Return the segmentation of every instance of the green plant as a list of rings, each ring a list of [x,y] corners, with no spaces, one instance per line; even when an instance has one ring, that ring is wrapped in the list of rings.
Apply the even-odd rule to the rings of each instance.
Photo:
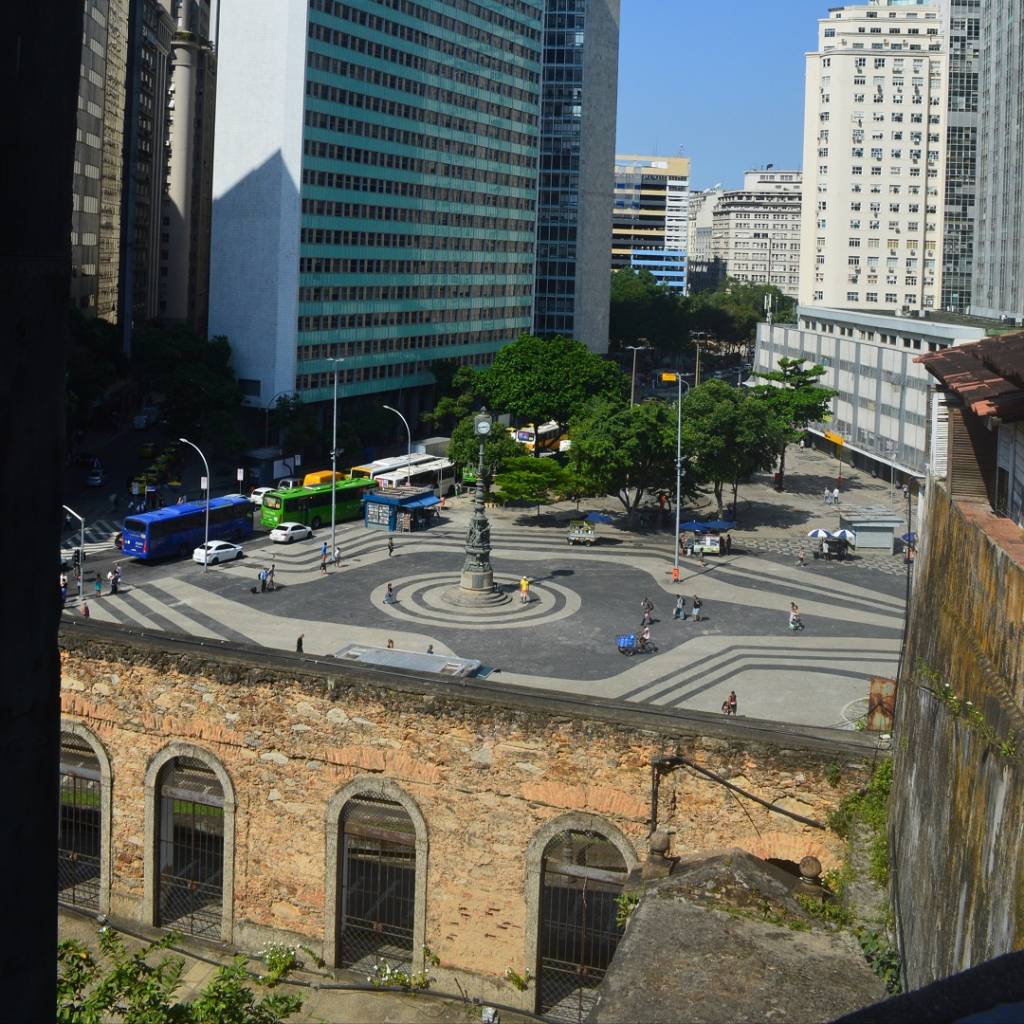
[[[826,780],[833,789],[837,787],[841,779],[841,768],[837,761],[832,761],[826,766],[825,773]]]
[[[902,990],[901,975],[901,965],[898,951],[890,941],[886,933],[862,928],[858,928],[854,931],[866,960],[876,975],[884,981],[890,994],[897,994]]]
[[[405,968],[395,966],[382,959],[378,959],[374,965],[372,973],[366,980],[377,988],[388,988],[393,987],[411,990],[424,990],[429,988],[432,980],[425,971],[414,972]]]
[[[521,992],[526,991],[532,978],[531,972],[527,967],[521,974],[510,966],[506,968],[504,976],[514,989]]]
[[[854,726],[854,731],[865,731],[867,727],[867,722],[865,718],[860,718],[855,721]]]
[[[624,927],[633,911],[639,903],[642,894],[638,892],[622,892],[616,898],[616,923],[620,928]]]
[[[280,980],[290,972],[302,966],[297,956],[297,948],[289,945],[277,943],[268,943],[258,955],[267,967],[268,972],[263,981],[270,986],[276,985]]]
[[[306,954],[317,967],[323,969],[326,965],[326,963],[322,957],[314,950],[307,945],[300,945],[299,949]]]
[[[828,816],[828,826],[842,838],[849,839],[854,826],[859,823],[871,830],[869,859],[871,877],[878,884],[884,886],[888,883],[889,871],[888,839],[886,826],[888,801],[892,785],[892,761],[887,759],[876,766],[866,787],[842,801],[838,808]]]
[[[424,962],[435,967],[440,966],[440,959],[438,955],[437,956],[427,944],[422,947]]]

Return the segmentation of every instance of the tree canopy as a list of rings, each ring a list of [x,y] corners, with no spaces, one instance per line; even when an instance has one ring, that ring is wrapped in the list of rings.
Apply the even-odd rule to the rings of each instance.
[[[481,377],[477,370],[470,366],[459,366],[455,360],[438,360],[431,364],[431,371],[434,375],[436,400],[432,410],[421,412],[420,421],[431,429],[450,430],[473,410],[481,394]]]
[[[493,408],[510,414],[521,422],[540,424],[553,420],[564,427],[578,410],[594,395],[611,395],[623,398],[628,395],[629,379],[615,364],[592,353],[580,342],[565,337],[540,338],[524,333],[513,343],[498,351],[491,366],[482,373],[482,391]]]
[[[495,423],[495,428],[484,442],[484,488],[489,490],[495,475],[512,460],[523,457],[523,448],[502,428]],[[474,430],[474,416],[470,414],[461,419],[452,431],[448,457],[458,465],[470,468],[475,471],[478,463],[479,440]]]
[[[569,465],[581,492],[595,494],[615,494],[630,514],[636,509],[645,495],[662,490],[675,490],[676,426],[675,406],[659,402],[646,402],[634,405],[608,398],[596,398],[570,421],[571,444]]]
[[[624,268],[613,273],[611,279],[609,337],[611,351],[620,351],[627,346],[646,343],[663,352],[676,352],[686,343],[688,336],[688,316],[686,299],[658,282],[650,271]]]
[[[765,294],[773,296],[773,318],[777,323],[795,320],[796,303],[776,287],[761,283],[750,283],[729,277],[720,288],[712,292],[700,292],[690,297],[689,306],[692,329],[702,331],[726,346],[744,346],[753,339],[757,323],[765,319]]]
[[[783,427],[775,417],[770,407],[746,389],[735,388],[720,380],[713,380],[692,389],[683,400],[683,452],[695,481],[712,486],[720,518],[723,513],[723,488],[726,483],[732,484],[734,502],[739,481],[757,470],[769,469],[773,465]]]
[[[781,357],[778,370],[754,375],[767,383],[755,386],[754,394],[768,406],[779,426],[777,448],[780,486],[784,484],[786,446],[800,438],[809,423],[823,421],[830,413],[830,403],[836,392],[819,384],[820,380],[827,370],[818,364],[805,369],[806,360]]]
[[[567,471],[553,458],[534,458],[527,455],[519,455],[506,461],[496,482],[494,496],[500,502],[522,502],[537,506],[538,512],[541,505],[557,500],[569,490],[571,485]]]

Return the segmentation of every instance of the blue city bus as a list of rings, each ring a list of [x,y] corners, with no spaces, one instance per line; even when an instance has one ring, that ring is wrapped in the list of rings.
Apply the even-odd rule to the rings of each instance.
[[[206,501],[193,501],[131,516],[124,520],[122,554],[146,561],[152,561],[177,555],[186,558],[204,542]],[[253,533],[252,506],[248,498],[237,495],[211,499],[209,503],[209,540],[227,539],[237,541],[250,537]]]

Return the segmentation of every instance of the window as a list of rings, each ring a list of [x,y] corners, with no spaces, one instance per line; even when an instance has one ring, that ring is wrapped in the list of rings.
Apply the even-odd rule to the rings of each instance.
[[[58,900],[95,911],[105,911],[107,907],[106,890],[109,885],[103,858],[104,836],[109,830],[110,770],[105,755],[102,765],[95,751],[103,749],[95,739],[88,739],[83,728],[75,723],[60,733],[60,777],[58,833]]]
[[[846,300],[850,302],[859,302],[859,293],[855,291],[848,291],[846,294]]]

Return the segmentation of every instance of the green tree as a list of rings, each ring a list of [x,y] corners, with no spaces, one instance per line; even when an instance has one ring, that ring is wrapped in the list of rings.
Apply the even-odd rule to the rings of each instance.
[[[565,469],[553,458],[536,458],[521,454],[507,461],[495,483],[494,498],[501,503],[522,502],[537,506],[538,516],[542,505],[558,499],[571,487],[569,477]]]
[[[176,1001],[174,995],[181,983],[185,962],[181,957],[165,955],[152,964],[146,958],[169,947],[178,938],[173,933],[134,952],[128,950],[118,935],[107,927],[99,931],[100,952],[107,966],[96,960],[86,946],[76,940],[65,940],[58,945],[57,1024],[209,1024],[278,1024],[303,1008],[300,997],[274,992],[259,998],[251,984],[273,987],[281,977],[280,972],[259,980],[247,973],[244,957],[236,957],[232,964],[221,967],[194,1001]]]
[[[481,382],[479,372],[470,366],[461,366],[454,360],[438,360],[431,364],[431,372],[435,375],[437,399],[432,410],[421,413],[420,420],[427,428],[450,430],[473,410],[480,397]]]
[[[732,484],[734,506],[737,498],[739,481],[757,470],[768,469],[773,465],[778,446],[779,426],[769,407],[743,389],[735,388],[720,380],[713,380],[692,389],[683,400],[683,450],[695,482],[711,485],[720,518],[724,511],[723,490],[726,484]]]
[[[279,396],[270,414],[270,424],[274,436],[278,438],[282,449],[288,455],[301,453],[304,458],[323,448],[324,439],[315,408],[306,403],[297,395]],[[326,441],[329,448],[330,439]]]
[[[660,402],[643,402],[633,406],[607,398],[597,398],[571,420],[570,427],[572,442],[569,465],[582,493],[616,495],[631,516],[645,495],[660,490],[674,490],[676,477],[675,464],[677,438],[676,407]]]
[[[692,329],[704,331],[726,348],[746,346],[754,337],[757,323],[765,319],[764,301],[767,293],[773,298],[773,319],[777,322],[789,322],[795,320],[796,303],[777,288],[763,283],[752,283],[730,278],[715,292],[699,293],[691,298]]]
[[[611,351],[621,351],[625,346],[647,343],[663,353],[674,353],[679,351],[688,338],[688,304],[686,299],[658,282],[650,271],[624,268],[613,273],[611,278],[609,336]]]
[[[491,435],[484,441],[484,488],[489,492],[494,476],[512,460],[522,457],[523,450],[501,426],[495,423]],[[467,415],[458,422],[452,432],[448,457],[459,466],[476,470],[479,459],[479,439],[474,432],[474,415]]]
[[[784,488],[786,447],[800,438],[809,423],[823,421],[830,411],[830,402],[837,392],[820,385],[819,381],[826,371],[821,365],[804,368],[805,360],[781,357],[778,370],[754,375],[767,383],[755,386],[754,395],[770,409],[776,422],[779,488]]]
[[[147,327],[137,335],[133,346],[132,372],[144,390],[162,395],[164,413],[174,434],[186,433],[199,439],[207,439],[217,455],[236,454],[244,445],[244,438],[240,429],[241,391],[231,365],[231,349],[226,337],[220,336],[205,340],[183,325]]]
[[[482,374],[482,389],[492,407],[509,413],[519,421],[538,425],[553,420],[564,428],[573,414],[595,395],[627,397],[630,380],[615,364],[592,353],[580,342],[562,337],[543,339],[524,333],[514,342],[498,351],[491,367]]]
[[[117,327],[99,318],[86,318],[78,310],[72,309],[66,367],[66,427],[70,435],[74,430],[86,428],[110,391],[127,377],[127,363],[121,352],[121,337]]]

